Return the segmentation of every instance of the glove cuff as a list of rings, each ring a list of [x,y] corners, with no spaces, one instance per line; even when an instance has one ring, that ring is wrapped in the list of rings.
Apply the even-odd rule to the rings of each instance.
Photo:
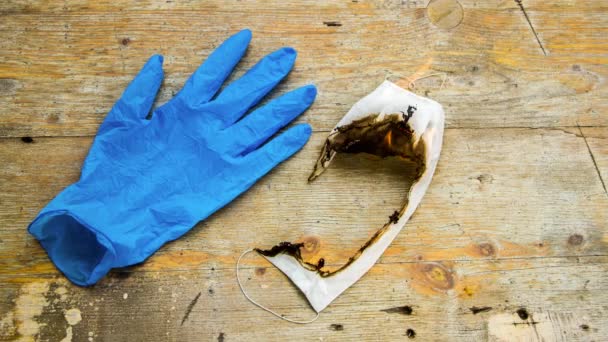
[[[116,257],[116,251],[110,240],[90,224],[68,210],[52,210],[41,212],[29,226],[28,231],[38,239],[50,258],[57,267],[69,280],[78,285],[85,286],[92,285],[109,272]]]

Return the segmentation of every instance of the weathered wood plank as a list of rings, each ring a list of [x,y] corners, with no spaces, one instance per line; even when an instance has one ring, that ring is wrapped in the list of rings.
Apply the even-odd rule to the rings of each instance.
[[[530,25],[515,0],[461,0],[465,19],[452,31],[433,26],[425,12],[426,0],[317,2],[311,0],[226,3],[222,1],[140,1],[126,5],[124,1],[36,1],[12,0],[0,2],[0,229],[0,339],[97,341],[196,340],[404,340],[409,336],[424,340],[607,340],[608,238],[608,153],[606,142],[608,119],[608,54],[606,5],[599,1],[523,1]],[[199,63],[229,34],[245,26],[255,31],[253,44],[233,80],[265,54],[286,44],[300,51],[296,68],[275,95],[313,81],[320,88],[317,102],[299,121],[309,121],[317,132],[303,151],[271,173],[248,192],[177,241],[162,248],[144,264],[113,272],[94,287],[86,289],[73,286],[55,270],[35,240],[25,233],[25,226],[58,191],[78,178],[80,166],[102,118],[150,54],[165,54],[166,81],[157,103],[167,101]],[[326,133],[353,104],[386,77],[446,73],[445,85],[438,76],[416,81],[416,91],[438,100],[446,107],[448,127],[443,155],[432,186],[412,220],[370,272],[332,304],[313,325],[288,325],[247,302],[237,288],[234,272],[235,260],[243,250],[256,246],[268,247],[282,240],[307,239],[316,247],[306,256],[312,260],[323,256],[333,268],[343,263],[400,205],[409,181],[401,163],[358,157],[340,158],[324,176],[310,186],[306,180]],[[290,317],[305,319],[312,315],[305,300],[283,275],[262,259],[251,254],[242,262],[245,285],[252,297]],[[486,308],[474,315],[471,308]]]
[[[382,262],[394,262],[419,258],[434,260],[465,260],[483,258],[523,258],[553,256],[608,255],[605,243],[608,201],[583,138],[577,130],[572,132],[552,129],[450,129],[446,132],[444,152],[432,185],[422,204],[406,228],[382,258]],[[403,172],[403,164],[396,161],[379,162],[370,158],[345,156],[314,183],[307,185],[306,180],[326,134],[316,133],[303,151],[271,173],[248,192],[175,243],[170,244],[144,265],[142,269],[161,270],[210,268],[217,262],[231,262],[241,251],[254,246],[269,247],[281,241],[291,241],[308,237],[318,246],[311,258],[324,257],[328,266],[342,265],[404,200],[408,177]],[[0,220],[3,242],[0,246],[0,275],[13,276],[56,272],[34,240],[24,234],[25,228],[37,213],[59,190],[78,179],[81,164],[92,138],[36,138],[33,143],[25,143],[19,139],[0,139],[0,163],[5,165],[0,172]]]
[[[230,6],[221,1],[177,3],[144,2],[127,9],[121,2],[69,3],[8,1],[1,4],[0,39],[4,42],[0,62],[0,136],[19,136],[94,135],[99,124],[113,103],[149,55],[160,52],[166,56],[167,79],[159,98],[160,103],[168,100],[200,62],[229,34],[242,27],[251,27],[255,37],[247,57],[235,76],[240,74],[265,54],[283,45],[293,45],[299,52],[298,63],[288,82],[281,86],[278,93],[313,81],[319,88],[318,101],[300,120],[311,122],[316,130],[329,130],[355,101],[372,90],[388,75],[447,73],[446,84],[440,89],[441,77],[417,81],[417,91],[441,102],[446,107],[448,127],[517,127],[608,126],[608,84],[605,80],[608,73],[608,44],[604,38],[608,21],[600,2],[573,3],[565,0],[549,3],[540,1],[526,2],[527,10],[549,55],[543,55],[521,11],[513,1],[494,1],[482,4],[475,1],[462,1],[465,11],[463,23],[452,30],[442,30],[433,26],[426,17],[423,2],[369,1],[336,3],[302,2],[273,2],[260,6],[254,2]],[[329,25],[323,22],[338,22],[339,26]]]
[[[425,262],[378,264],[360,281],[342,295],[312,324],[301,326],[283,322],[247,302],[238,289],[232,264],[223,264],[214,269],[160,272],[141,272],[117,274],[88,289],[75,287],[62,279],[43,277],[15,279],[12,283],[0,282],[0,295],[14,297],[14,302],[2,312],[4,316],[2,336],[10,338],[19,335],[38,334],[40,340],[61,340],[70,328],[75,341],[86,340],[90,335],[95,341],[196,340],[219,340],[222,335],[226,341],[274,340],[405,340],[410,328],[416,335],[416,339],[437,341],[507,340],[520,335],[533,341],[535,337],[549,341],[595,340],[600,341],[608,338],[608,329],[605,324],[605,290],[608,286],[608,257],[531,258],[522,264],[521,260],[475,260],[452,262]],[[280,273],[261,258],[252,258],[243,272],[246,289],[251,296],[288,317],[306,319],[313,316],[304,299]],[[65,316],[71,317],[79,313],[83,320],[71,326]],[[475,306],[488,306],[490,311],[474,314],[471,310]],[[433,286],[440,287],[439,291],[429,291]],[[436,268],[448,273],[436,273]]]

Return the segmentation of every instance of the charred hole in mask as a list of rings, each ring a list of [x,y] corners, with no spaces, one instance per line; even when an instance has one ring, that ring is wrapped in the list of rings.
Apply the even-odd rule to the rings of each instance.
[[[282,254],[290,255],[308,270],[315,271],[322,277],[329,277],[345,269],[362,255],[364,251],[376,242],[391,225],[397,223],[407,208],[407,194],[410,188],[421,176],[425,170],[425,157],[426,147],[421,137],[416,135],[408,122],[418,109],[414,106],[408,106],[406,111],[388,114],[372,114],[335,128],[326,140],[319,158],[308,181],[313,182],[328,166],[330,161],[334,159],[334,168],[344,167],[359,171],[359,177],[375,177],[380,173],[384,173],[381,181],[376,182],[379,188],[387,185],[401,194],[398,204],[396,198],[389,201],[393,206],[387,210],[382,227],[366,240],[346,262],[320,255],[312,259],[303,257],[304,242],[282,242],[269,249],[254,249],[260,254],[267,257],[272,257]],[[345,181],[356,190],[358,186],[351,178]]]

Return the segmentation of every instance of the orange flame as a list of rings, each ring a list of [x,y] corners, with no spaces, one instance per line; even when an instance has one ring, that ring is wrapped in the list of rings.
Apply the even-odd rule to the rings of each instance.
[[[390,147],[391,145],[392,147],[392,130],[389,130],[384,139],[384,144],[385,144]]]

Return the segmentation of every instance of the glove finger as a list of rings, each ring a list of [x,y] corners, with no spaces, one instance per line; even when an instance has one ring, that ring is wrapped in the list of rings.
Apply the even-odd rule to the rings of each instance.
[[[240,165],[242,174],[247,174],[253,182],[263,176],[280,163],[288,158],[301,149],[309,139],[312,131],[310,125],[306,124],[300,124],[289,129],[263,146],[241,158]]]
[[[153,55],[147,62],[138,74],[125,90],[106,119],[106,121],[121,122],[127,121],[138,122],[146,118],[149,113],[161,84],[164,76],[162,67],[163,59],[162,55]]]
[[[250,30],[246,29],[235,34],[222,43],[190,77],[182,89],[175,97],[193,108],[209,101],[220,88],[233,69],[243,56],[251,40],[252,34]]]
[[[243,76],[229,85],[220,93],[216,99],[206,105],[204,111],[214,114],[219,120],[223,122],[225,127],[230,125],[239,119],[248,109],[256,104],[269,92],[289,73],[293,66],[296,58],[296,51],[291,48],[282,48],[268,55],[261,60]]]
[[[290,92],[272,101],[260,108],[254,111],[238,122],[224,131],[230,142],[228,152],[234,155],[245,154],[255,149],[263,143],[280,129],[293,120],[302,113],[313,103],[317,93],[316,89],[313,85],[309,85]]]

